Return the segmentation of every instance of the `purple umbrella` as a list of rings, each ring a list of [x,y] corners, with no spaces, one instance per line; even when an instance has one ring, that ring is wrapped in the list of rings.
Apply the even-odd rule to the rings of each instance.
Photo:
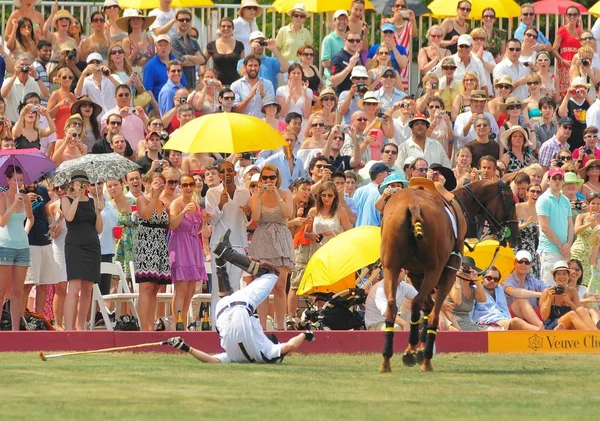
[[[0,151],[0,186],[8,186],[8,182],[5,173],[8,168],[16,165],[22,169],[24,178],[24,184],[31,184],[49,172],[56,168],[56,164],[47,157],[44,153],[37,149],[31,148],[30,149],[8,150],[4,150]]]

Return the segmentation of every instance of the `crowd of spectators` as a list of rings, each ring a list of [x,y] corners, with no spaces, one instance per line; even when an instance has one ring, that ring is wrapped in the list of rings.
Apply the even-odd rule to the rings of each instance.
[[[82,330],[100,320],[87,320],[93,283],[106,295],[115,288],[115,279],[100,275],[100,262],[120,262],[128,280],[139,284],[138,315],[141,330],[153,330],[155,319],[166,314],[156,295],[173,283],[172,315],[182,314],[185,326],[194,293],[211,292],[213,310],[218,299],[214,247],[229,228],[232,248],[280,268],[272,306],[258,308],[262,326],[294,330],[298,320],[298,288],[310,256],[335,236],[356,226],[379,225],[387,200],[417,177],[460,186],[475,181],[511,177],[521,235],[512,273],[500,273],[496,267],[478,269],[475,261],[465,259],[444,309],[443,330],[516,329],[593,329],[598,322],[600,191],[600,81],[598,48],[600,23],[585,32],[577,7],[569,7],[552,45],[536,27],[534,6],[522,4],[520,22],[513,35],[497,27],[495,10],[486,7],[481,16],[472,16],[470,1],[458,2],[456,15],[428,28],[423,49],[411,51],[418,32],[416,17],[405,0],[394,0],[392,12],[371,29],[365,22],[365,0],[352,0],[351,10],[337,10],[328,25],[331,30],[318,46],[307,24],[310,14],[299,2],[272,40],[259,31],[256,20],[265,10],[254,0],[242,0],[237,18],[222,17],[203,52],[192,10],[171,8],[171,0],[160,0],[160,7],[145,15],[138,10],[121,10],[116,0],[108,0],[82,24],[56,1],[47,17],[36,10],[36,0],[21,0],[8,19],[0,60],[0,149],[38,148],[58,165],[88,154],[118,153],[141,167],[120,179],[94,183],[84,171],[73,174],[69,185],[55,185],[51,177],[24,186],[22,167],[6,170],[7,186],[0,195],[0,305],[9,299],[13,330],[26,307],[46,315],[57,329]],[[258,117],[281,133],[288,145],[277,150],[221,154],[218,133],[214,134],[215,153],[186,153],[162,148],[166,141],[197,116],[233,112]],[[381,329],[386,303],[381,284],[372,287],[366,306],[366,328]],[[234,291],[253,280],[234,266],[226,266]],[[405,274],[397,297],[401,310],[416,293]],[[485,220],[476,220],[470,228],[471,236],[485,236]],[[410,87],[412,58],[420,75],[417,90]],[[397,318],[397,329],[407,328],[406,310]]]

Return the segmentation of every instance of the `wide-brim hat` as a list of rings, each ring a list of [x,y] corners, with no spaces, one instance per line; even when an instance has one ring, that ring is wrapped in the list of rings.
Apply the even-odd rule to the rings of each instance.
[[[569,86],[573,88],[577,86],[582,86],[586,89],[590,89],[590,87],[591,85],[587,82],[587,78],[583,77],[576,77],[572,79]]]
[[[116,22],[116,26],[125,32],[129,32],[129,22],[131,18],[142,18],[143,20],[142,31],[146,31],[152,24],[156,18],[155,16],[144,16],[139,10],[135,9],[126,9],[123,13],[123,17],[119,18]]]
[[[554,277],[555,272],[560,271],[567,271],[570,275],[571,271],[572,270],[568,267],[568,263],[564,260],[560,260],[555,263],[551,272]]]
[[[96,103],[95,103],[87,96],[83,96],[71,106],[71,112],[72,114],[77,113],[80,109],[81,105],[85,103],[89,103],[93,106],[93,110],[92,115],[93,116],[97,117],[102,111],[102,107]]]
[[[72,24],[73,20],[73,17],[68,10],[63,9],[59,9],[55,14],[52,22],[54,27],[55,26],[56,28],[56,24],[57,20],[64,18],[68,18],[71,22]]]
[[[276,105],[277,107],[277,113],[278,115],[281,111],[281,106],[277,101],[275,97],[271,96],[265,96],[262,101],[261,113],[262,111],[264,114],[264,108],[269,105]]]
[[[478,273],[482,272],[482,270],[476,266],[476,262],[475,261],[472,257],[468,256],[463,256],[462,258],[462,262],[461,266],[464,265],[474,270]],[[461,268],[459,272],[464,273]]]
[[[503,74],[502,73],[494,82],[494,86],[496,86],[502,84],[506,84],[510,85],[514,87],[512,79],[509,75]]]
[[[591,166],[600,166],[600,160],[596,159],[590,159],[592,160],[588,160],[585,166],[581,168],[577,171],[577,175],[581,178],[584,179],[587,171]]]
[[[470,98],[471,100],[480,101],[486,101],[488,98],[487,92],[484,90],[481,89],[477,90],[473,90],[471,93]]]
[[[402,183],[404,188],[406,188],[407,187],[409,183],[406,179],[404,174],[400,172],[394,172],[392,173],[386,177],[379,187],[379,190],[382,195],[383,191],[391,184],[396,183]]]
[[[306,10],[305,5],[301,3],[298,3],[294,5],[293,9],[292,9],[287,13],[291,16],[294,12],[298,12],[304,14],[304,15],[307,19],[310,15],[310,13]]]
[[[511,106],[516,106],[520,108],[520,110],[523,110],[526,106],[526,104],[521,101],[518,97],[510,97],[506,99],[504,103],[500,104],[499,108],[500,108],[502,112],[506,112],[508,107]]]
[[[14,4],[16,8],[21,8],[22,6],[22,0],[14,0]],[[42,0],[36,0],[34,4],[34,6],[37,6],[41,4],[42,2]]]
[[[360,100],[358,101],[358,105],[360,108],[364,108],[364,104],[367,103],[372,103],[381,104],[381,103],[377,96],[377,92],[370,91],[365,93],[364,97]]]
[[[70,179],[70,182],[77,181],[84,181],[89,182],[89,178],[86,171],[77,169],[72,171]]]
[[[585,182],[584,180],[578,177],[575,173],[571,172],[566,172],[564,176],[564,184],[577,184],[580,186]]]
[[[258,8],[257,10],[256,17],[257,17],[261,15],[263,11],[263,6],[259,4],[258,4],[256,0],[242,0],[241,4],[241,8],[238,11],[238,16],[241,16],[242,9],[246,7],[250,7],[253,6]]]
[[[445,180],[444,186],[446,190],[451,191],[455,189],[457,185],[456,177],[452,169],[445,167],[437,163],[433,163],[435,164],[430,165],[430,169],[437,171],[444,177],[446,181]]]
[[[335,98],[335,102],[337,103],[338,102],[338,98],[334,90],[330,88],[325,88],[320,92],[319,97],[317,102],[322,109],[322,99],[327,96],[331,96]]]
[[[500,142],[501,142],[505,149],[511,149],[508,145],[508,140],[512,135],[513,133],[517,132],[521,132],[524,137],[524,144],[527,146],[532,146],[527,132],[524,128],[519,125],[515,125],[507,130],[501,134],[500,138]]]

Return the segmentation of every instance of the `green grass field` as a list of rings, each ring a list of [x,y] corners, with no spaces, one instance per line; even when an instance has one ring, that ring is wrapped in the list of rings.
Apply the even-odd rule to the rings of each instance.
[[[526,355],[446,354],[434,357],[434,373],[421,373],[417,367],[404,368],[397,353],[393,360],[393,373],[378,374],[379,355],[340,355],[288,356],[282,365],[203,365],[189,356],[166,354],[108,354],[62,358],[42,362],[35,353],[0,353],[0,420],[7,420],[234,420],[396,420],[414,416],[417,420],[478,419],[540,419],[545,420],[598,419],[600,408],[600,355]]]

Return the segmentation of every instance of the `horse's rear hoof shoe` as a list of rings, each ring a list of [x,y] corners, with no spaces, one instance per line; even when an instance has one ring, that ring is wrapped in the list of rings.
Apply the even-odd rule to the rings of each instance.
[[[422,364],[421,367],[421,371],[424,372],[429,372],[433,371],[433,368],[431,364],[431,361],[425,359]]]
[[[389,360],[386,360],[384,359],[381,364],[380,367],[379,372],[382,373],[390,373],[391,371],[391,364]]]
[[[410,352],[405,352],[402,357],[402,362],[405,366],[410,367],[412,367],[416,365],[417,361],[415,354],[416,353]]]
[[[416,360],[419,365],[420,365],[423,363],[424,359],[424,350],[422,349],[420,349],[416,351]]]

